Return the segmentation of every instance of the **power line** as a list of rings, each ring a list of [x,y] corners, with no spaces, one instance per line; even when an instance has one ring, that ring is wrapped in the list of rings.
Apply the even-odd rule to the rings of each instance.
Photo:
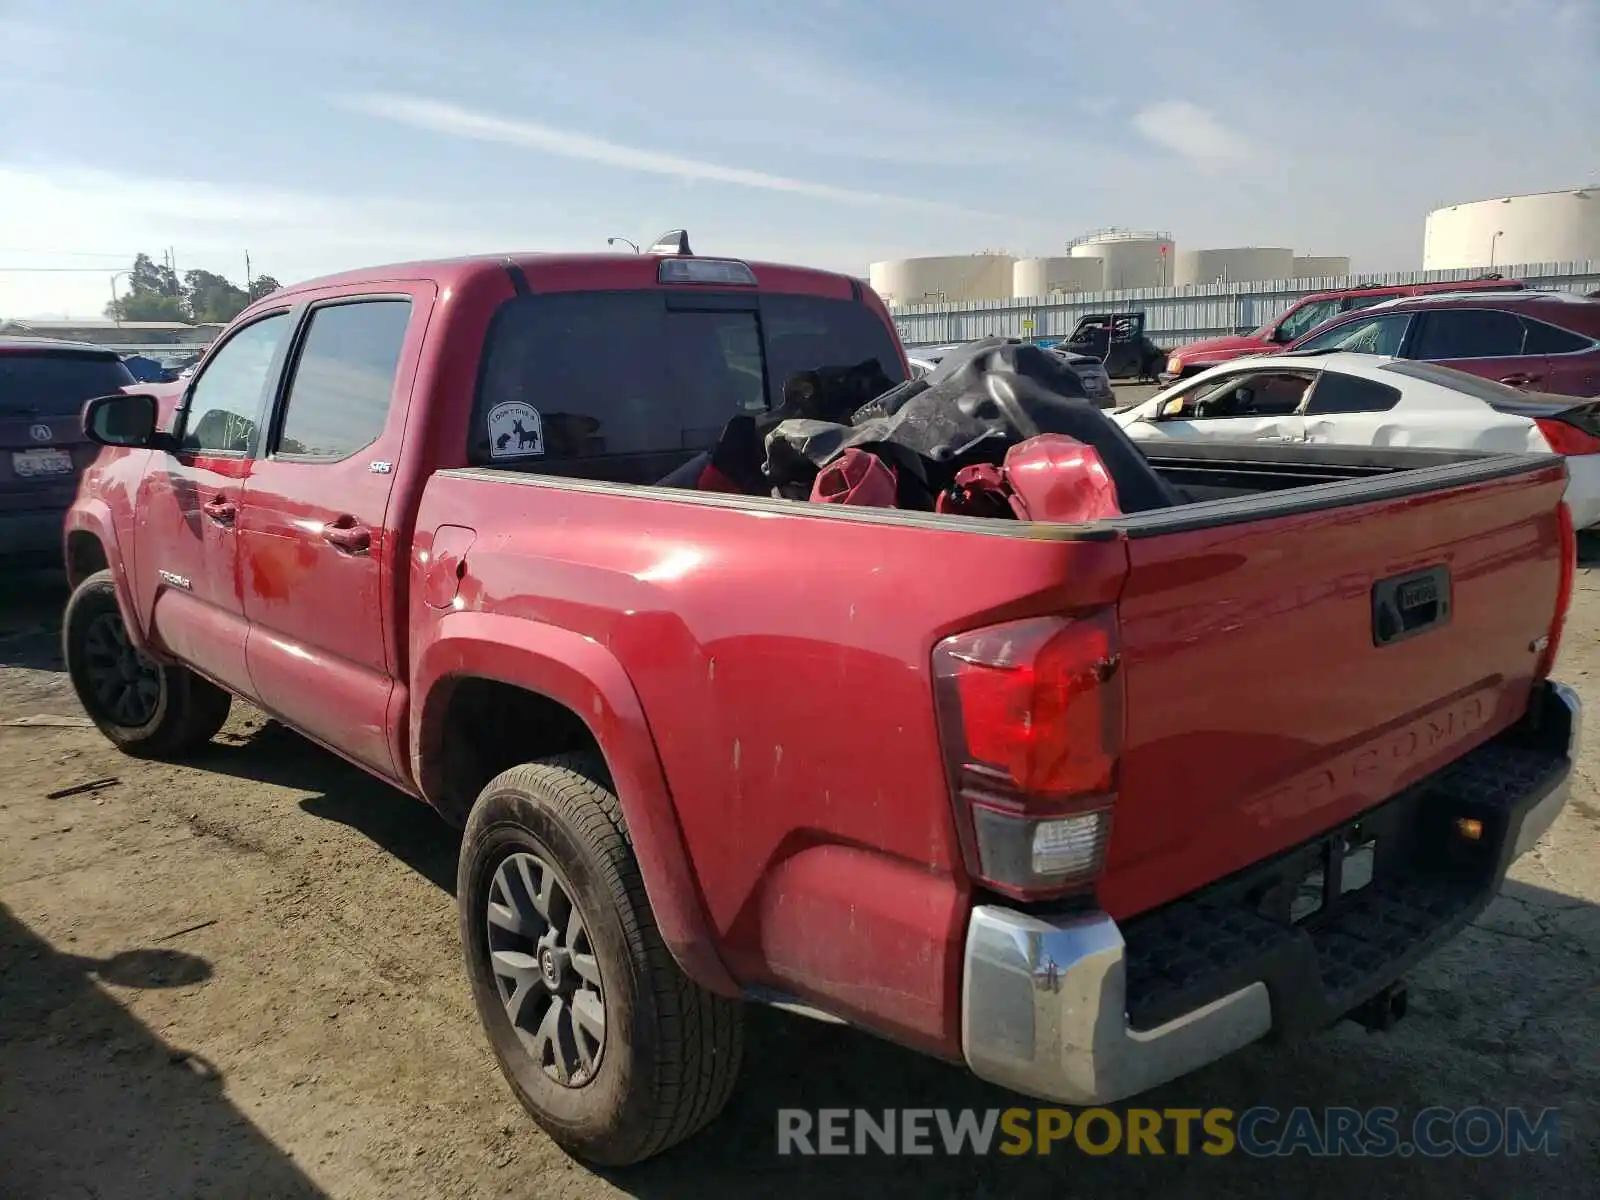
[[[93,257],[132,261],[135,255],[120,253],[44,250],[28,247],[23,248],[13,247],[0,247],[0,254],[24,254],[61,257]]]
[[[0,272],[45,273],[84,273],[103,274],[107,273],[107,268],[101,267],[44,267],[22,266],[0,266]]]

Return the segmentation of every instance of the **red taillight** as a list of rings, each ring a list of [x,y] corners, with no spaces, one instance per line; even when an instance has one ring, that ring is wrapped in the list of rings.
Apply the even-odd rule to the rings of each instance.
[[[1565,623],[1570,607],[1575,580],[1577,553],[1575,530],[1571,511],[1564,502],[1559,506],[1560,572],[1555,608],[1545,648],[1541,655],[1537,669],[1537,679],[1548,678],[1556,660]]]
[[[1600,453],[1600,439],[1571,424],[1555,418],[1535,418],[1535,423],[1554,453],[1566,456],[1586,455]]]
[[[937,706],[951,787],[969,869],[979,879],[1003,893],[1028,898],[1092,884],[1103,863],[1117,778],[1123,709],[1115,615],[1108,612],[1076,619],[1052,617],[1023,620],[956,635],[936,645],[933,656]]]

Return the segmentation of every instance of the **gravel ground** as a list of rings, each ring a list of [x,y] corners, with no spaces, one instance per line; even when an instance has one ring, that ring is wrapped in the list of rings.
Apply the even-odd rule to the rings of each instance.
[[[1434,1196],[1592,1196],[1600,1169],[1600,1128],[1587,1102],[1600,1088],[1600,802],[1594,783],[1600,737],[1585,752],[1574,802],[1479,923],[1411,976],[1412,1014],[1391,1033],[1373,1034],[1347,1023],[1293,1050],[1257,1047],[1155,1093],[1152,1106],[1501,1106],[1560,1107],[1564,1116],[1559,1157],[1354,1160],[1114,1157],[779,1159],[774,1152],[778,1107],[1007,1107],[1019,1101],[958,1071],[850,1030],[754,1010],[743,1078],[726,1116],[695,1141],[640,1169],[604,1177],[575,1164],[543,1137],[508,1096],[478,1030],[458,960],[452,890],[456,838],[428,811],[240,705],[217,744],[189,766],[144,763],[118,755],[91,728],[0,725],[0,1194],[7,1197],[364,1196],[708,1197],[725,1194],[1019,1197],[1072,1195],[1264,1197]],[[52,580],[11,579],[0,590],[0,720],[79,713],[60,670],[54,622],[64,595]],[[1584,569],[1559,672],[1600,712],[1600,572]],[[51,799],[49,792],[100,780],[103,788]]]

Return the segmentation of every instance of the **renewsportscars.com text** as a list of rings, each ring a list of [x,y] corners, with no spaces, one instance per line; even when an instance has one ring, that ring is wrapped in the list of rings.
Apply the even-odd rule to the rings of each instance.
[[[1557,1154],[1559,1110],[1488,1107],[1460,1108],[1430,1107],[1405,1116],[1396,1108],[1298,1107],[1285,1111],[1263,1106],[1244,1110],[1185,1108],[1074,1111],[1060,1108],[863,1110],[859,1109],[778,1109],[777,1147],[779,1155],[1048,1155],[1054,1152],[1093,1155],[1245,1155],[1253,1157],[1428,1157]]]

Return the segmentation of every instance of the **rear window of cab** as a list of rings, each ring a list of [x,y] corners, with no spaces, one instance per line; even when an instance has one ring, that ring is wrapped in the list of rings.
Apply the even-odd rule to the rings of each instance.
[[[713,444],[732,416],[764,413],[781,402],[784,383],[793,373],[825,366],[847,367],[873,360],[893,383],[904,379],[904,368],[891,330],[873,310],[856,300],[727,291],[662,290],[533,294],[506,302],[490,325],[469,438],[470,463],[630,483],[652,483]]]

